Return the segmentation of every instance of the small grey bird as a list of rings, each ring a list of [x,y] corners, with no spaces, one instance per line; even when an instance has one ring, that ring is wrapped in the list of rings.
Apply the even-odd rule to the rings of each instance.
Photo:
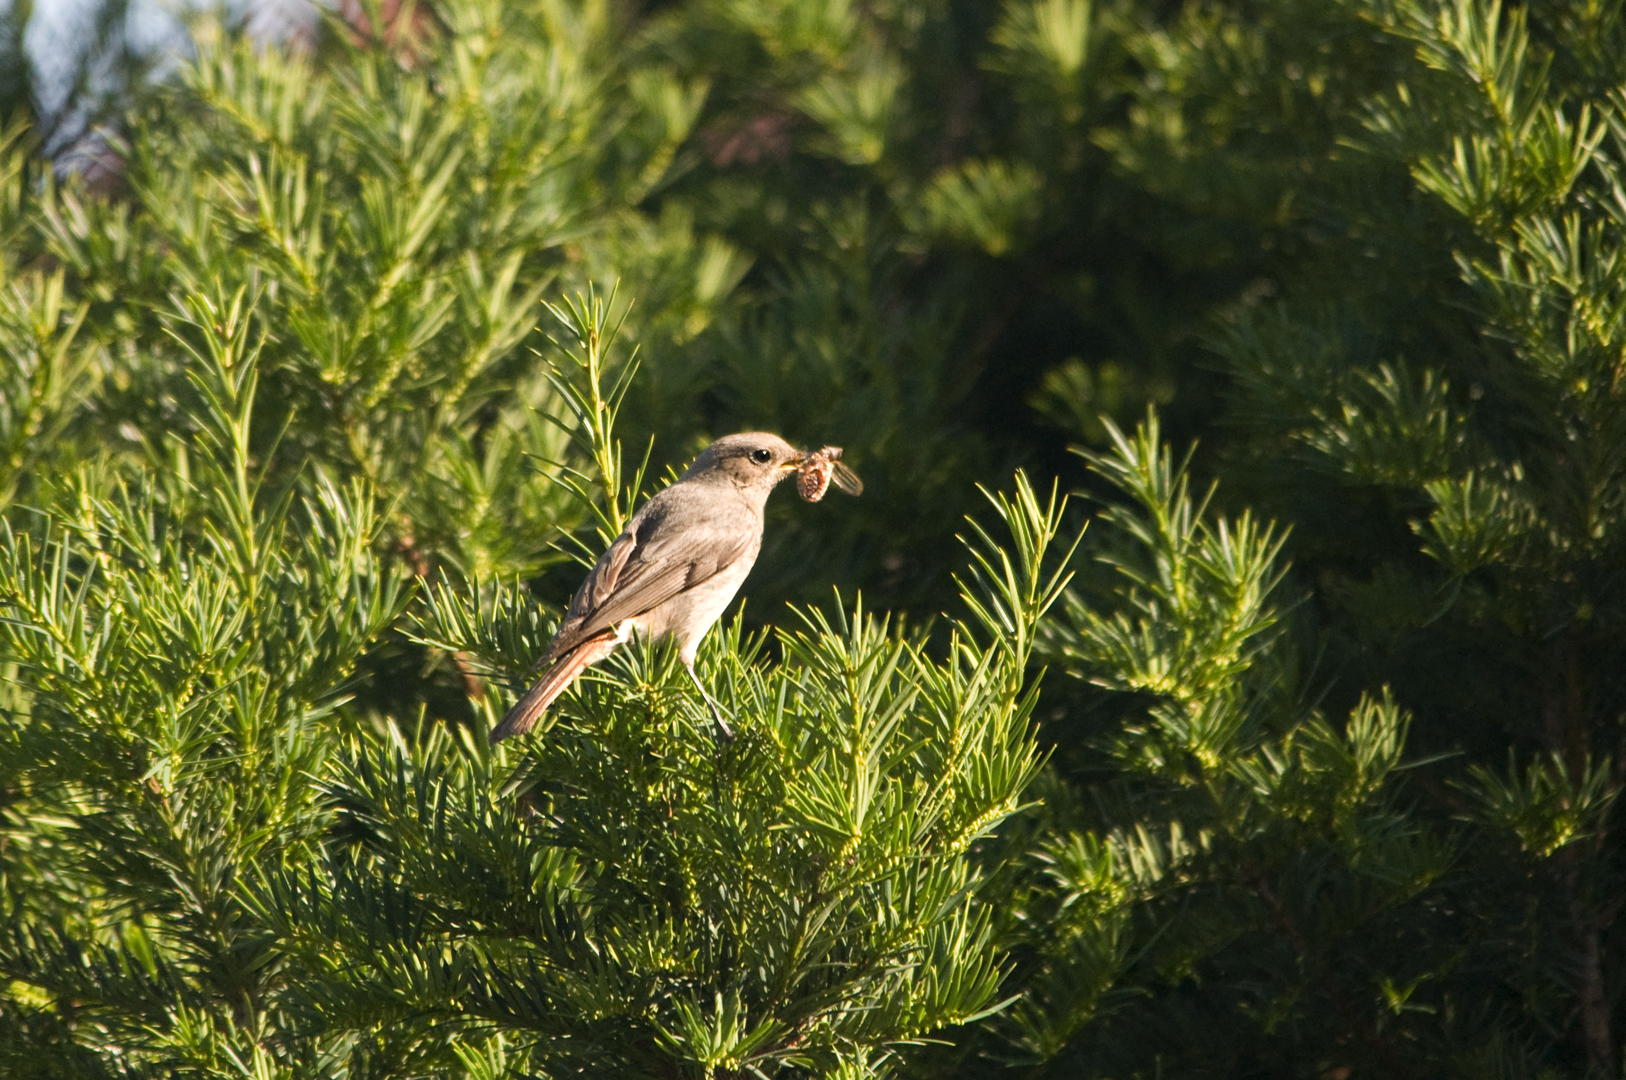
[[[711,444],[676,482],[650,499],[633,517],[586,577],[572,599],[561,626],[537,666],[546,670],[489,735],[492,742],[529,731],[550,703],[588,667],[633,635],[676,638],[680,659],[710,708],[724,740],[734,735],[693,669],[698,645],[738,591],[760,552],[765,502],[776,484],[796,471],[805,456],[774,434],[745,433],[726,436]]]

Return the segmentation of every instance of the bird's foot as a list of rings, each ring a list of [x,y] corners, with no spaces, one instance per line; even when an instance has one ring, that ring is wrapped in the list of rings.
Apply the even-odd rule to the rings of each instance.
[[[732,742],[736,733],[723,717],[721,711],[715,702],[710,700],[708,695],[708,701],[716,727],[716,736],[720,744],[728,744]]]
[[[716,736],[720,744],[726,744],[731,743],[735,736],[735,732],[724,718],[720,707],[713,697],[709,694],[691,665],[685,664],[686,669],[691,679],[708,706],[716,727]]]

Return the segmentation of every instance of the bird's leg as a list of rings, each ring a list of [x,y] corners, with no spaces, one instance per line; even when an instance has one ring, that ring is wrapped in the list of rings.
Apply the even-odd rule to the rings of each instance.
[[[732,741],[734,737],[734,731],[724,719],[720,708],[718,704],[707,691],[698,676],[691,661],[687,661],[683,664],[689,676],[708,705],[717,728],[719,742],[727,743]]]

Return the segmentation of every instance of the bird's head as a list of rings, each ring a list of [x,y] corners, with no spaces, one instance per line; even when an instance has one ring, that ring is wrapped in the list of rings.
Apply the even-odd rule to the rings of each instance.
[[[781,480],[795,472],[804,455],[775,434],[750,432],[726,436],[715,441],[702,453],[682,476],[681,480],[712,479],[728,479],[741,487],[766,493]]]

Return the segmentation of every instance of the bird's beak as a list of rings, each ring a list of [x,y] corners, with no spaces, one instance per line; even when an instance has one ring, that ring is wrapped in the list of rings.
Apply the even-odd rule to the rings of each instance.
[[[797,470],[806,456],[806,451],[796,451],[794,457],[779,466],[780,472],[788,472]]]

